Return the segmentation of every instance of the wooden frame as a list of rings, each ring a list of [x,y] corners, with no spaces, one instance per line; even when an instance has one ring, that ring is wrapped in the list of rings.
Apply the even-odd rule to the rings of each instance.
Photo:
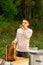
[[[15,45],[14,44],[10,44],[6,46],[6,60],[8,61],[12,61],[16,60],[16,54]]]

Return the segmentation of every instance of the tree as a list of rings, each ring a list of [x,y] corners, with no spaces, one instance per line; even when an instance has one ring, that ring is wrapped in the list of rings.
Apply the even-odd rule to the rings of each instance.
[[[33,0],[25,0],[25,8],[27,9],[25,9],[27,13],[26,13],[28,18],[30,19],[31,22],[31,17],[32,13],[31,9],[34,7],[35,3],[35,1]],[[29,13],[28,14],[28,12],[29,12]]]
[[[3,16],[9,20],[12,20],[13,19],[15,15],[17,15],[18,12],[15,4],[13,4],[13,0],[0,0],[0,6],[1,4],[0,8],[3,8],[1,10],[1,14],[3,11]]]
[[[32,11],[31,11],[32,7],[34,7],[35,1],[32,0],[18,0],[16,2],[20,4],[17,7],[18,8],[18,16],[17,17],[20,17],[21,19],[26,18],[31,20]],[[20,3],[19,2],[20,2]]]

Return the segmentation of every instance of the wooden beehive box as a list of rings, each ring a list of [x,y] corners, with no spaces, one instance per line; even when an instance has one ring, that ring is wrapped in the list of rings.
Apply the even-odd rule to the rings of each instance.
[[[14,61],[16,58],[16,54],[15,45],[10,44],[6,46],[6,60],[9,61]]]

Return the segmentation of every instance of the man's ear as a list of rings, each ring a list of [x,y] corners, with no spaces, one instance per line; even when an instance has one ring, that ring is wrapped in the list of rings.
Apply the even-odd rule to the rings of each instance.
[[[27,25],[29,26],[29,22]]]

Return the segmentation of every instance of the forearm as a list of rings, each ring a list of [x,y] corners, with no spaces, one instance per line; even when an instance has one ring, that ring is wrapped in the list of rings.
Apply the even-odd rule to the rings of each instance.
[[[27,32],[25,31],[24,33],[26,38],[30,38],[32,35],[32,30],[31,32]]]
[[[16,44],[17,43],[17,39],[16,38],[12,41],[12,45],[13,43]]]

